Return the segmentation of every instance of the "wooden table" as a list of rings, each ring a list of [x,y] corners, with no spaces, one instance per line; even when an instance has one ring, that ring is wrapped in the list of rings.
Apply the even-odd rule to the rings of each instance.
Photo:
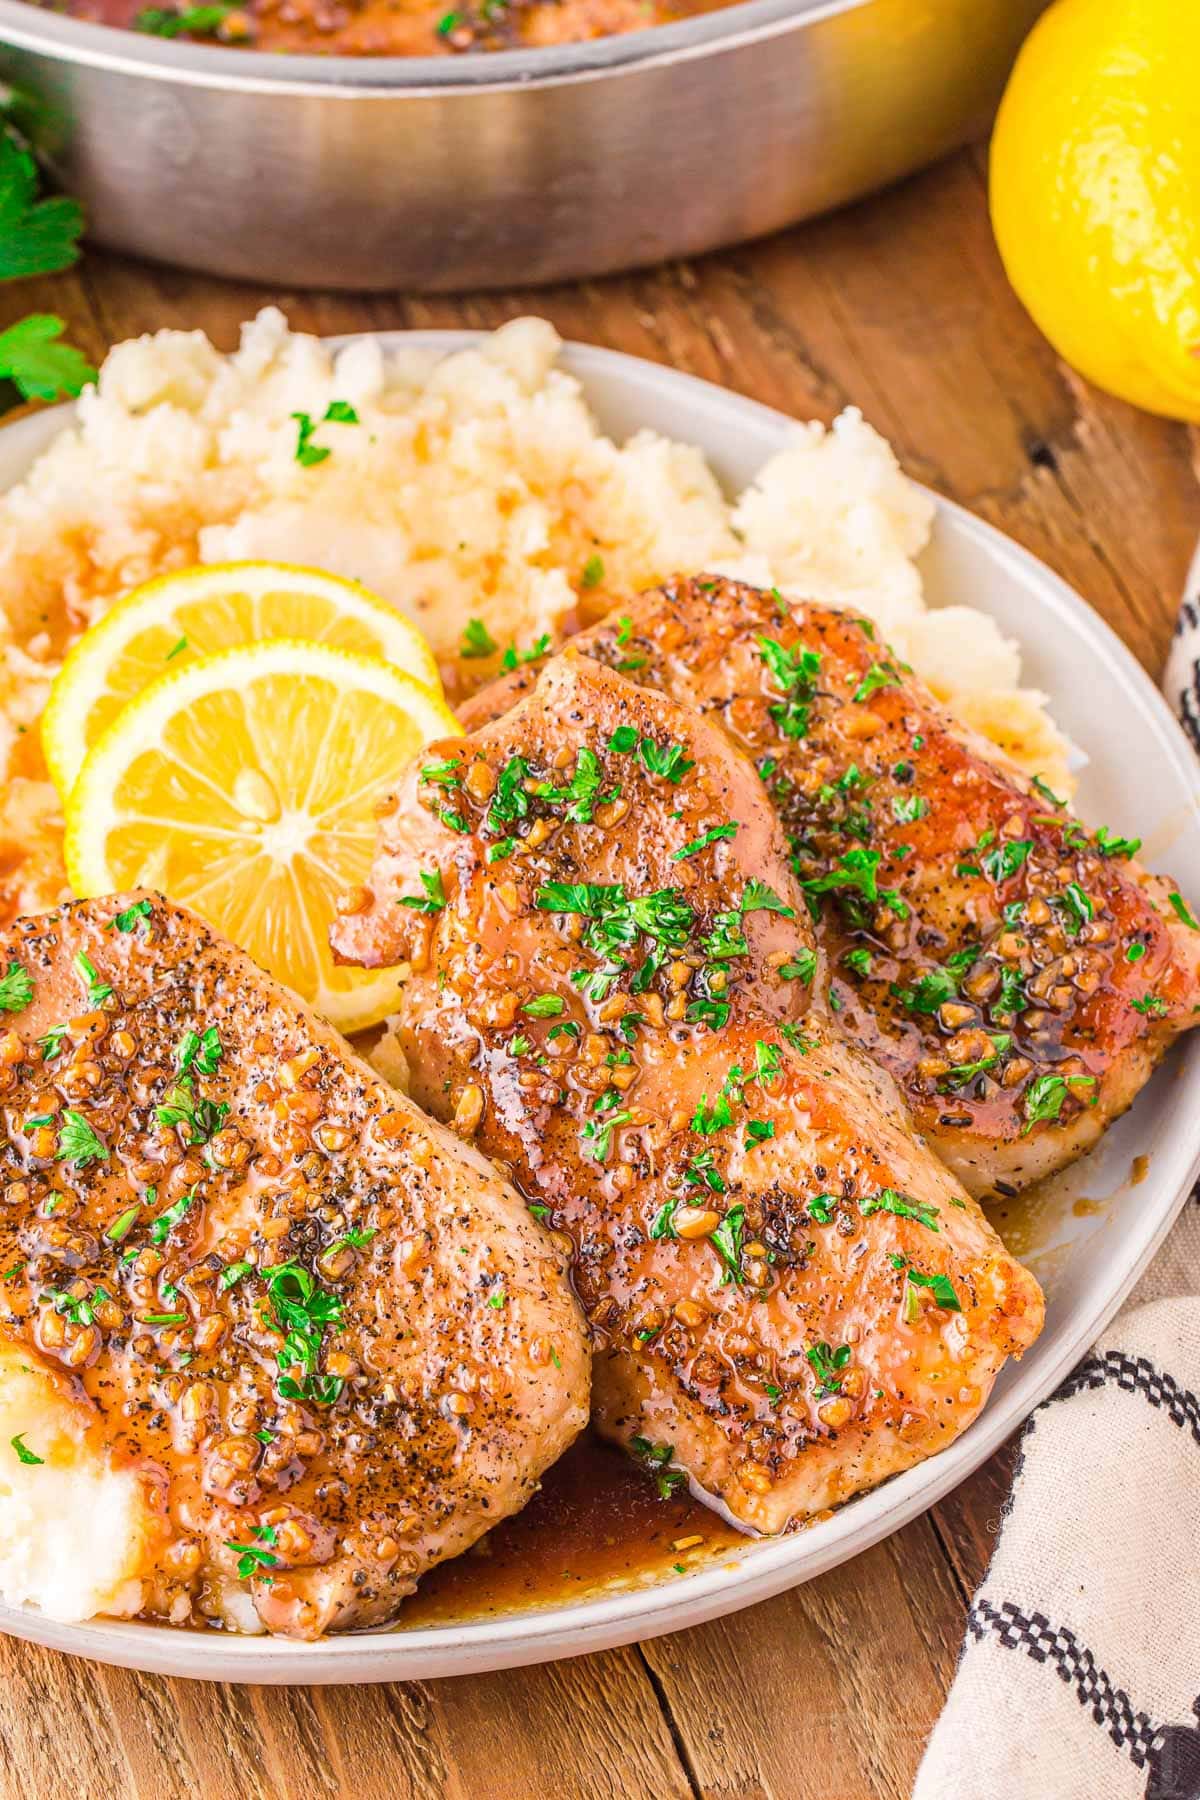
[[[792,1800],[902,1800],[953,1673],[968,1598],[984,1571],[1006,1492],[1012,1451],[999,1456],[928,1515],[839,1570],[761,1606],[671,1638],[557,1665],[450,1681],[339,1689],[248,1689],[144,1678],[0,1639],[0,1759],[4,1794],[173,1797],[461,1796],[468,1800],[767,1795]],[[1199,521],[1189,433],[1097,395],[1058,363],[1007,287],[988,231],[982,153],[969,153],[834,219],[695,264],[541,293],[438,299],[270,294],[93,254],[71,275],[0,289],[0,326],[35,308],[64,313],[73,339],[99,360],[111,342],[162,326],[203,327],[222,348],[265,298],[280,301],[296,327],[323,333],[387,327],[493,326],[528,309],[545,313],[564,334],[671,364],[804,417],[828,418],[852,401],[889,436],[909,471],[1011,533],[1076,585],[1157,673]]]

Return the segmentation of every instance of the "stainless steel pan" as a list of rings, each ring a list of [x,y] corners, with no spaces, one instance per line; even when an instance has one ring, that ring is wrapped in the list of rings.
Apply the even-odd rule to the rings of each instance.
[[[551,282],[694,253],[761,234],[842,203],[932,160],[985,127],[1019,43],[1046,0],[754,0],[683,23],[580,45],[464,57],[371,59],[279,56],[162,40],[65,19],[14,0],[0,0],[0,74],[47,102],[46,158],[65,187],[85,201],[93,239],[108,246],[215,273],[291,286],[431,291]]]

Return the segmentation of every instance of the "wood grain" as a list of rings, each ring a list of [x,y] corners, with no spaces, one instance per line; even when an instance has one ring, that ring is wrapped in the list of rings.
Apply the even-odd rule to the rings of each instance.
[[[924,1518],[839,1570],[790,1594],[687,1633],[569,1663],[461,1680],[339,1689],[241,1689],[154,1679],[68,1660],[32,1646],[0,1639],[0,1788],[5,1795],[133,1796],[135,1800],[318,1800],[341,1794],[368,1800],[513,1800],[769,1796],[777,1800],[903,1800],[954,1669],[968,1596],[981,1578],[1000,1521],[1012,1461],[1009,1447]],[[798,415],[827,418],[853,402],[891,438],[906,469],[1026,543],[1084,593],[1154,672],[1161,665],[1198,520],[1189,435],[1091,391],[1058,362],[1008,289],[988,229],[980,153],[956,157],[895,191],[827,221],[703,261],[565,289],[440,299],[274,294],[94,254],[68,276],[0,288],[0,326],[33,309],[61,312],[73,338],[97,360],[112,341],[164,326],[203,329],[225,348],[259,304],[281,303],[296,326],[323,332],[395,327],[491,325],[534,309],[564,333],[677,366]]]

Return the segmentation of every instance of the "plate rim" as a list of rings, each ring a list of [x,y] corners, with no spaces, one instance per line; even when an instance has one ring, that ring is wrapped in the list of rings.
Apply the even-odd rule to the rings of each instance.
[[[111,1620],[60,1623],[28,1609],[0,1606],[0,1631],[72,1654],[154,1674],[274,1685],[427,1679],[522,1666],[607,1649],[697,1625],[800,1585],[859,1554],[930,1509],[985,1461],[1056,1388],[1110,1322],[1170,1231],[1200,1171],[1200,1111],[1192,1134],[1177,1132],[1157,1149],[1166,1164],[1154,1171],[1160,1188],[1169,1192],[1149,1225],[1141,1214],[1128,1256],[1095,1305],[1076,1304],[1071,1328],[1051,1359],[989,1401],[973,1424],[945,1450],[869,1491],[809,1530],[754,1545],[752,1559],[739,1547],[692,1574],[536,1611],[324,1638],[313,1645],[276,1638],[182,1632],[148,1622]],[[1038,589],[1039,602],[1069,634],[1083,637],[1133,696],[1200,813],[1200,763],[1158,688],[1112,627],[1064,579],[1025,547],[960,504],[914,482],[935,504],[935,526],[942,518],[997,565],[1010,564]],[[732,412],[776,436],[804,421],[690,373],[606,347],[564,340],[557,365],[581,379],[586,399],[589,377],[613,376],[668,398],[673,392],[728,418]],[[427,349],[444,353],[486,340],[487,330],[366,331],[325,338],[331,348],[370,339],[389,349]],[[49,442],[51,418],[68,425],[75,408],[65,405],[18,418],[1,430]],[[1178,1054],[1200,1088],[1200,1041]]]

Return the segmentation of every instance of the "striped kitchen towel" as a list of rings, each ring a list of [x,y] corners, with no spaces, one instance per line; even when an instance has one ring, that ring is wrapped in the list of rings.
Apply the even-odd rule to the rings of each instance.
[[[917,1776],[915,1800],[1200,1800],[1200,1187],[1110,1331],[1025,1426],[1011,1495],[988,1574],[971,1607],[959,1669]],[[1162,687],[1200,752],[1200,551],[1190,577]]]

